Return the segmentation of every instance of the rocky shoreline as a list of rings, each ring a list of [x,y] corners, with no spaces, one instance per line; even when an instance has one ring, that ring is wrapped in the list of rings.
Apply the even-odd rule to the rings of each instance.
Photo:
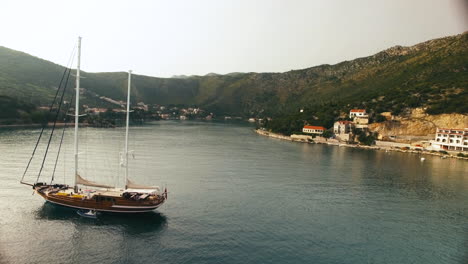
[[[402,149],[395,145],[395,146],[390,145],[388,146],[370,146],[355,144],[350,144],[339,142],[336,140],[315,140],[311,141],[300,139],[294,138],[290,136],[287,136],[275,133],[260,129],[256,129],[255,132],[260,135],[278,139],[290,141],[295,142],[307,143],[312,144],[324,144],[337,146],[341,147],[345,147],[367,149],[378,150],[393,151],[398,152],[411,153],[423,155],[427,155],[438,156],[442,158],[452,158],[464,160],[468,161],[468,157],[459,157],[455,155],[457,154],[451,153],[445,154],[437,152],[433,152],[424,150],[420,150]]]

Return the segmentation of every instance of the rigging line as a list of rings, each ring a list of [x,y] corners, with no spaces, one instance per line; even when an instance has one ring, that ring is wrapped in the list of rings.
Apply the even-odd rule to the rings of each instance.
[[[72,104],[71,103],[74,99],[74,93],[72,93],[72,98],[71,96],[70,102],[67,109],[65,113],[64,120],[64,124],[63,128],[60,142],[56,159],[54,167],[50,184],[54,181],[54,178],[59,158],[62,145],[64,137],[64,135],[68,122],[66,113],[68,113],[70,108]]]
[[[20,182],[23,183],[24,178],[28,170],[36,151],[41,139],[46,126],[47,126],[47,122],[43,122],[45,123],[43,124],[37,141],[30,158],[23,174]],[[51,113],[53,109],[53,105],[54,105],[59,92],[62,85],[63,80],[68,68],[65,68],[64,72],[63,73],[57,90],[53,100],[49,108],[49,113]],[[73,60],[76,47],[76,45],[75,45],[70,56],[67,66],[70,66],[72,61]]]
[[[57,154],[56,160],[55,162],[53,171],[50,184],[54,181],[54,178],[60,154],[66,128],[68,123],[67,114],[68,113],[70,109],[72,104],[71,103],[74,99],[75,94],[73,93],[72,92],[71,98],[68,105],[66,112],[65,110],[64,120],[63,118],[64,123],[62,133],[58,151]],[[74,57],[74,53],[72,59],[73,62]],[[68,76],[67,78],[67,84],[68,82]],[[66,90],[66,85],[65,88]]]
[[[36,181],[36,183],[38,182],[43,169],[50,145],[55,129],[58,117],[63,101],[64,96],[68,82],[71,71],[71,68],[69,68],[68,74],[60,100],[54,121],[51,133],[49,137],[48,143],[46,148],[44,156]]]
[[[63,156],[62,154],[63,158],[63,183],[67,182],[66,181],[66,164],[67,156],[66,158],[67,154],[67,146],[69,145],[65,144],[65,150]],[[73,92],[72,94],[74,94]]]

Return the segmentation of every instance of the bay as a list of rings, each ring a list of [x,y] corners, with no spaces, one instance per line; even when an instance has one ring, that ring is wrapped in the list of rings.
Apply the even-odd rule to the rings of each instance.
[[[468,165],[467,161],[429,157],[421,163],[420,155],[288,142],[263,137],[253,133],[253,127],[239,123],[159,121],[131,129],[130,145],[133,155],[129,169],[132,180],[147,184],[157,184],[168,188],[169,194],[167,203],[153,213],[138,215],[103,214],[96,220],[82,218],[73,210],[46,203],[28,187],[19,182],[38,136],[40,129],[0,129],[0,263],[370,263],[465,263],[468,259]],[[119,165],[124,135],[122,128],[112,129],[82,128],[80,132],[80,173],[88,179],[123,185],[123,168]],[[72,129],[67,129],[54,180],[73,184],[73,154]],[[40,180],[51,181],[61,131],[57,130]],[[42,160],[35,157],[25,179],[32,182],[36,179]],[[41,158],[45,143],[36,155]]]

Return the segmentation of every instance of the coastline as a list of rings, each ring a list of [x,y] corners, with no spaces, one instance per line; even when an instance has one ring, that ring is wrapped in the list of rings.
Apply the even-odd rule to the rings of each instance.
[[[42,127],[43,125],[44,124],[36,123],[32,123],[28,124],[18,124],[4,125],[0,125],[0,128],[33,128]],[[72,127],[75,125],[72,121],[72,123],[68,123],[58,122],[54,125],[57,127],[62,127],[66,126],[68,127]],[[82,127],[82,126],[85,127],[90,126],[89,124],[85,123],[79,123],[79,126]],[[50,122],[45,126],[48,127],[52,127],[54,123]]]
[[[309,141],[302,139],[297,139],[290,136],[287,136],[259,129],[253,130],[259,135],[277,139],[303,143],[316,144],[323,144],[337,146],[342,147],[357,148],[364,149],[381,150],[398,152],[418,154],[423,155],[427,155],[438,156],[442,158],[453,158],[468,161],[468,157],[461,157],[454,155],[451,153],[445,154],[437,152],[433,152],[425,150],[409,150],[398,148],[396,145],[392,146],[392,142],[388,142],[388,146],[371,146],[355,144],[350,144],[338,141],[333,139],[331,140],[325,140]]]

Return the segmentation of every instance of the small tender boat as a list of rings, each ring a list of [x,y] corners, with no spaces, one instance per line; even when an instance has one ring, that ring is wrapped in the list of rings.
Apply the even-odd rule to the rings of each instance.
[[[97,212],[94,210],[79,210],[78,209],[77,214],[83,217],[95,219],[97,218]]]

